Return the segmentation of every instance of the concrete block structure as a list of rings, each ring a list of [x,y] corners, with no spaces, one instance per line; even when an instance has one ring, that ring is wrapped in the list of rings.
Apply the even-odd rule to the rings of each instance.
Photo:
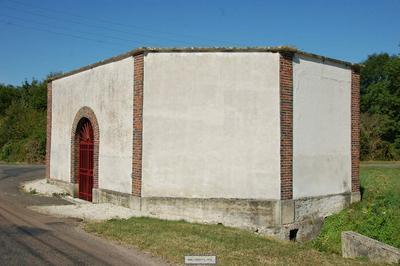
[[[139,210],[145,215],[168,219],[180,219],[248,228],[286,238],[308,238],[315,231],[310,225],[360,199],[359,180],[359,73],[357,65],[285,47],[257,47],[253,48],[140,48],[51,79],[48,84],[47,177],[50,181],[66,187],[74,196],[97,202],[111,202]]]
[[[351,231],[344,231],[341,233],[342,255],[345,258],[358,258],[362,257],[367,258],[371,261],[377,263],[396,264],[400,264],[400,249],[394,247],[355,232]]]

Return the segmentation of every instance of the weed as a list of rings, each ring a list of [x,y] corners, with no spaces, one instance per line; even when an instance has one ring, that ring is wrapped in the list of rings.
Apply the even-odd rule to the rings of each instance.
[[[361,185],[363,189],[362,201],[355,204],[337,214],[331,216],[326,219],[321,233],[317,239],[313,241],[313,245],[319,250],[341,254],[341,231],[354,231],[372,238],[394,246],[400,248],[400,187],[400,166],[393,165],[392,167],[370,166],[365,166],[361,168]]]

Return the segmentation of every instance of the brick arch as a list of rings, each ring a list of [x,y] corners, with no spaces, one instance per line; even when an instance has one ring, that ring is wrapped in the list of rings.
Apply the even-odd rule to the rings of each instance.
[[[93,111],[90,107],[85,106],[80,109],[75,116],[74,121],[72,126],[71,137],[71,175],[70,179],[71,183],[77,183],[78,167],[79,162],[78,161],[78,155],[77,153],[79,145],[79,137],[77,132],[80,121],[85,118],[89,120],[91,124],[93,129],[94,139],[94,143],[93,180],[93,187],[98,189],[98,171],[99,165],[98,161],[99,155],[99,141],[100,137],[99,128],[98,124],[97,119]]]

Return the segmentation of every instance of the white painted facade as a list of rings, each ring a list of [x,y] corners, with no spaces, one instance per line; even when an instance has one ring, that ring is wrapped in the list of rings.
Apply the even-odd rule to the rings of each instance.
[[[142,197],[206,198],[280,200],[280,109],[279,52],[166,52],[162,53],[147,53],[144,58],[142,177]],[[293,60],[293,199],[351,192],[351,71],[349,67],[310,57],[296,55]],[[69,182],[71,174],[71,133],[75,116],[80,108],[87,106],[93,110],[97,118],[100,132],[99,149],[99,188],[128,194],[132,193],[133,87],[134,60],[132,56],[52,81],[52,121],[50,178]]]
[[[145,61],[143,121],[143,154],[142,197],[230,198],[280,199],[280,122],[279,91],[279,53],[207,53],[151,53],[146,56]]]
[[[288,238],[292,229],[298,229],[298,235],[305,239],[316,232],[314,229],[325,216],[338,211],[361,198],[358,191],[352,191],[351,96],[352,64],[297,51],[256,48],[234,49],[194,48],[172,49],[145,48],[138,49],[54,79],[51,86],[52,107],[48,117],[51,123],[50,163],[50,182],[61,184],[73,195],[78,196],[79,184],[71,184],[71,137],[75,117],[81,108],[88,107],[94,111],[99,130],[98,187],[92,190],[92,202],[109,202],[134,209],[141,215],[169,219],[182,219],[195,222],[221,223]],[[293,163],[292,188],[290,170],[291,158]],[[293,76],[293,99],[289,95]],[[357,107],[357,98],[353,93],[353,106]],[[293,121],[290,120],[291,108],[293,102]],[[281,185],[281,166],[284,179]],[[354,125],[359,122],[354,114]],[[291,133],[294,141],[290,147]],[[359,89],[355,83],[354,93]],[[134,111],[134,100],[138,103]],[[295,53],[291,63],[291,53]]]
[[[71,170],[71,133],[75,116],[80,108],[87,106],[93,110],[97,119],[100,133],[99,144],[99,188],[117,191],[125,193],[131,193],[132,156],[133,116],[133,76],[134,66],[132,56],[125,59],[107,64],[69,76],[52,81],[52,116],[50,177],[56,179],[70,182]]]
[[[351,191],[351,68],[327,61],[323,62],[319,59],[302,56],[295,56],[293,60],[293,195],[294,199],[306,197],[337,194]]]

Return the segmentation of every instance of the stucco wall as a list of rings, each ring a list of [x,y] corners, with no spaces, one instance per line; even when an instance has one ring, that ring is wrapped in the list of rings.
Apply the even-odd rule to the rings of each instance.
[[[351,192],[351,101],[351,71],[348,67],[301,56],[295,56],[293,64],[293,197],[298,198],[347,192]]]
[[[279,84],[279,55],[275,53],[156,53],[145,56],[143,131],[143,164],[142,195],[146,197],[155,196],[201,198],[235,198],[278,199],[280,195],[280,177]]]
[[[94,112],[97,118],[100,133],[99,156],[99,188],[131,193],[132,151],[133,121],[133,59],[132,57],[104,65],[53,81],[52,104],[51,161],[50,177],[70,182],[70,159],[71,131],[74,118],[79,109],[84,106],[90,107]]]

